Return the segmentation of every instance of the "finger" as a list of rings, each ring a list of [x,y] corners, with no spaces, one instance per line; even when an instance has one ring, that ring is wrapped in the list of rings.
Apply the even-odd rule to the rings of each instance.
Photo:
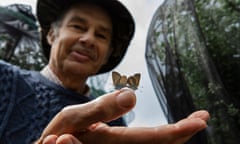
[[[79,140],[72,135],[70,134],[63,134],[65,135],[61,135],[57,140],[56,144],[82,144]]]
[[[100,125],[96,127],[90,132],[79,135],[79,140],[80,138],[83,143],[94,144],[96,143],[101,144],[112,144],[110,143],[119,144],[133,144],[131,143],[144,144],[148,143],[155,144],[161,144],[173,143],[171,144],[183,143],[185,142],[195,134],[200,131],[207,127],[206,122],[206,121],[200,118],[196,118],[192,117],[194,118],[187,118],[180,121],[174,124],[170,124],[157,127],[150,128],[138,127],[127,128],[123,127],[110,127],[102,125]]]
[[[47,136],[43,141],[43,144],[56,144],[57,136],[55,135],[51,135]]]
[[[187,118],[185,119],[184,119],[180,121],[175,124],[173,124],[174,129],[175,129],[172,134],[180,137],[187,136],[189,136],[195,134],[200,131],[206,128],[207,126],[207,125],[206,121],[201,119],[202,118],[190,118],[192,119]]]
[[[73,132],[84,130],[92,124],[97,122],[102,121],[106,122],[117,118],[121,116],[133,108],[136,102],[136,97],[133,90],[124,88],[124,89],[119,90],[109,94],[107,94],[96,99],[90,102],[83,104],[69,106],[65,108],[55,116],[44,131],[41,138],[42,139],[46,136],[51,134],[60,135],[66,133],[75,133]]]
[[[87,128],[86,127],[91,125],[92,124],[100,121],[107,122],[112,120],[118,118],[133,108],[136,102],[136,97],[133,90],[126,88],[127,89],[122,89],[109,94],[107,94],[92,101],[88,103],[79,105],[69,106],[63,109],[64,110],[60,113],[63,114],[62,118],[70,121],[67,125],[70,123],[74,124],[74,126],[83,126],[83,128]],[[72,118],[77,118],[75,119]]]
[[[97,122],[101,121],[106,122],[113,120],[120,117],[124,114],[130,110],[134,107],[136,102],[136,98],[135,94],[133,90],[128,88],[124,88],[113,93],[102,96],[91,102],[86,104],[84,109],[86,108],[91,112],[87,112],[82,116],[85,116],[83,121],[88,123],[84,125],[90,125]],[[86,119],[88,120],[90,121],[86,121]]]
[[[201,111],[197,111],[193,113],[189,116],[187,117],[190,118],[199,118],[206,121],[210,118],[210,116],[208,112],[204,110],[199,110]]]

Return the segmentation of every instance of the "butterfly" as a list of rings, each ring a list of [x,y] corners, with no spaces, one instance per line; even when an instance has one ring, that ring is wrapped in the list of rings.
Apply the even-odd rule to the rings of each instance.
[[[127,77],[126,75],[122,75],[119,73],[115,71],[112,72],[112,77],[113,83],[116,89],[120,89],[124,87],[128,87],[134,90],[136,90],[138,88],[140,80],[141,74],[139,73],[137,73],[132,76]]]

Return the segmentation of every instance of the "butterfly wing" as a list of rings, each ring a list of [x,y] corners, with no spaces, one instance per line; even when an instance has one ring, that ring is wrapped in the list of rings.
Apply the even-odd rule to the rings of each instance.
[[[113,83],[116,89],[120,89],[126,86],[127,84],[127,77],[124,75],[121,76],[120,73],[114,71],[113,73],[112,71],[112,75]]]
[[[124,75],[122,75],[120,79],[119,84],[120,85],[123,87],[125,87],[127,84],[127,77]]]
[[[136,73],[134,76],[134,77],[136,81],[136,86],[138,87],[140,82],[141,74],[140,73]]]
[[[121,78],[121,77],[120,73],[119,73],[115,71],[113,71],[112,74],[112,78],[114,86],[118,84]]]
[[[134,89],[132,90],[136,90],[138,88],[140,80],[141,75],[139,74],[141,73],[138,73],[133,76],[130,76],[127,81],[128,85],[128,87]]]

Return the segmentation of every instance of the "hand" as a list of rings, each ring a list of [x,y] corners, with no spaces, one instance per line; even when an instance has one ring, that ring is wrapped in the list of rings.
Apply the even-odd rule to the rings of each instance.
[[[206,122],[209,117],[208,112],[204,111],[198,111],[193,113],[189,117],[178,122],[174,124],[170,124],[156,127],[149,128],[145,127],[132,128],[122,127],[110,127],[101,122],[106,122],[114,119],[119,117],[130,110],[135,105],[136,99],[135,95],[133,90],[127,89],[123,89],[118,91],[108,94],[88,103],[79,105],[71,106],[65,108],[60,112],[56,116],[49,124],[47,128],[44,131],[38,143],[51,144],[97,144],[114,144],[145,144],[149,143],[154,144],[180,144],[185,142],[195,134],[200,131],[207,127]]]

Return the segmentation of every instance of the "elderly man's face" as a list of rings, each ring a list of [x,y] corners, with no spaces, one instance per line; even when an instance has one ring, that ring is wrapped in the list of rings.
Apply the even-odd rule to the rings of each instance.
[[[63,19],[61,24],[57,30],[50,30],[48,36],[48,40],[52,47],[51,50],[51,54],[49,64],[58,74],[63,72],[63,73],[71,75],[79,74],[84,76],[88,76],[97,73],[101,67],[107,60],[110,53],[110,47],[112,36],[112,25],[111,20],[107,13],[100,8],[96,6],[88,4],[74,5],[65,15]]]

